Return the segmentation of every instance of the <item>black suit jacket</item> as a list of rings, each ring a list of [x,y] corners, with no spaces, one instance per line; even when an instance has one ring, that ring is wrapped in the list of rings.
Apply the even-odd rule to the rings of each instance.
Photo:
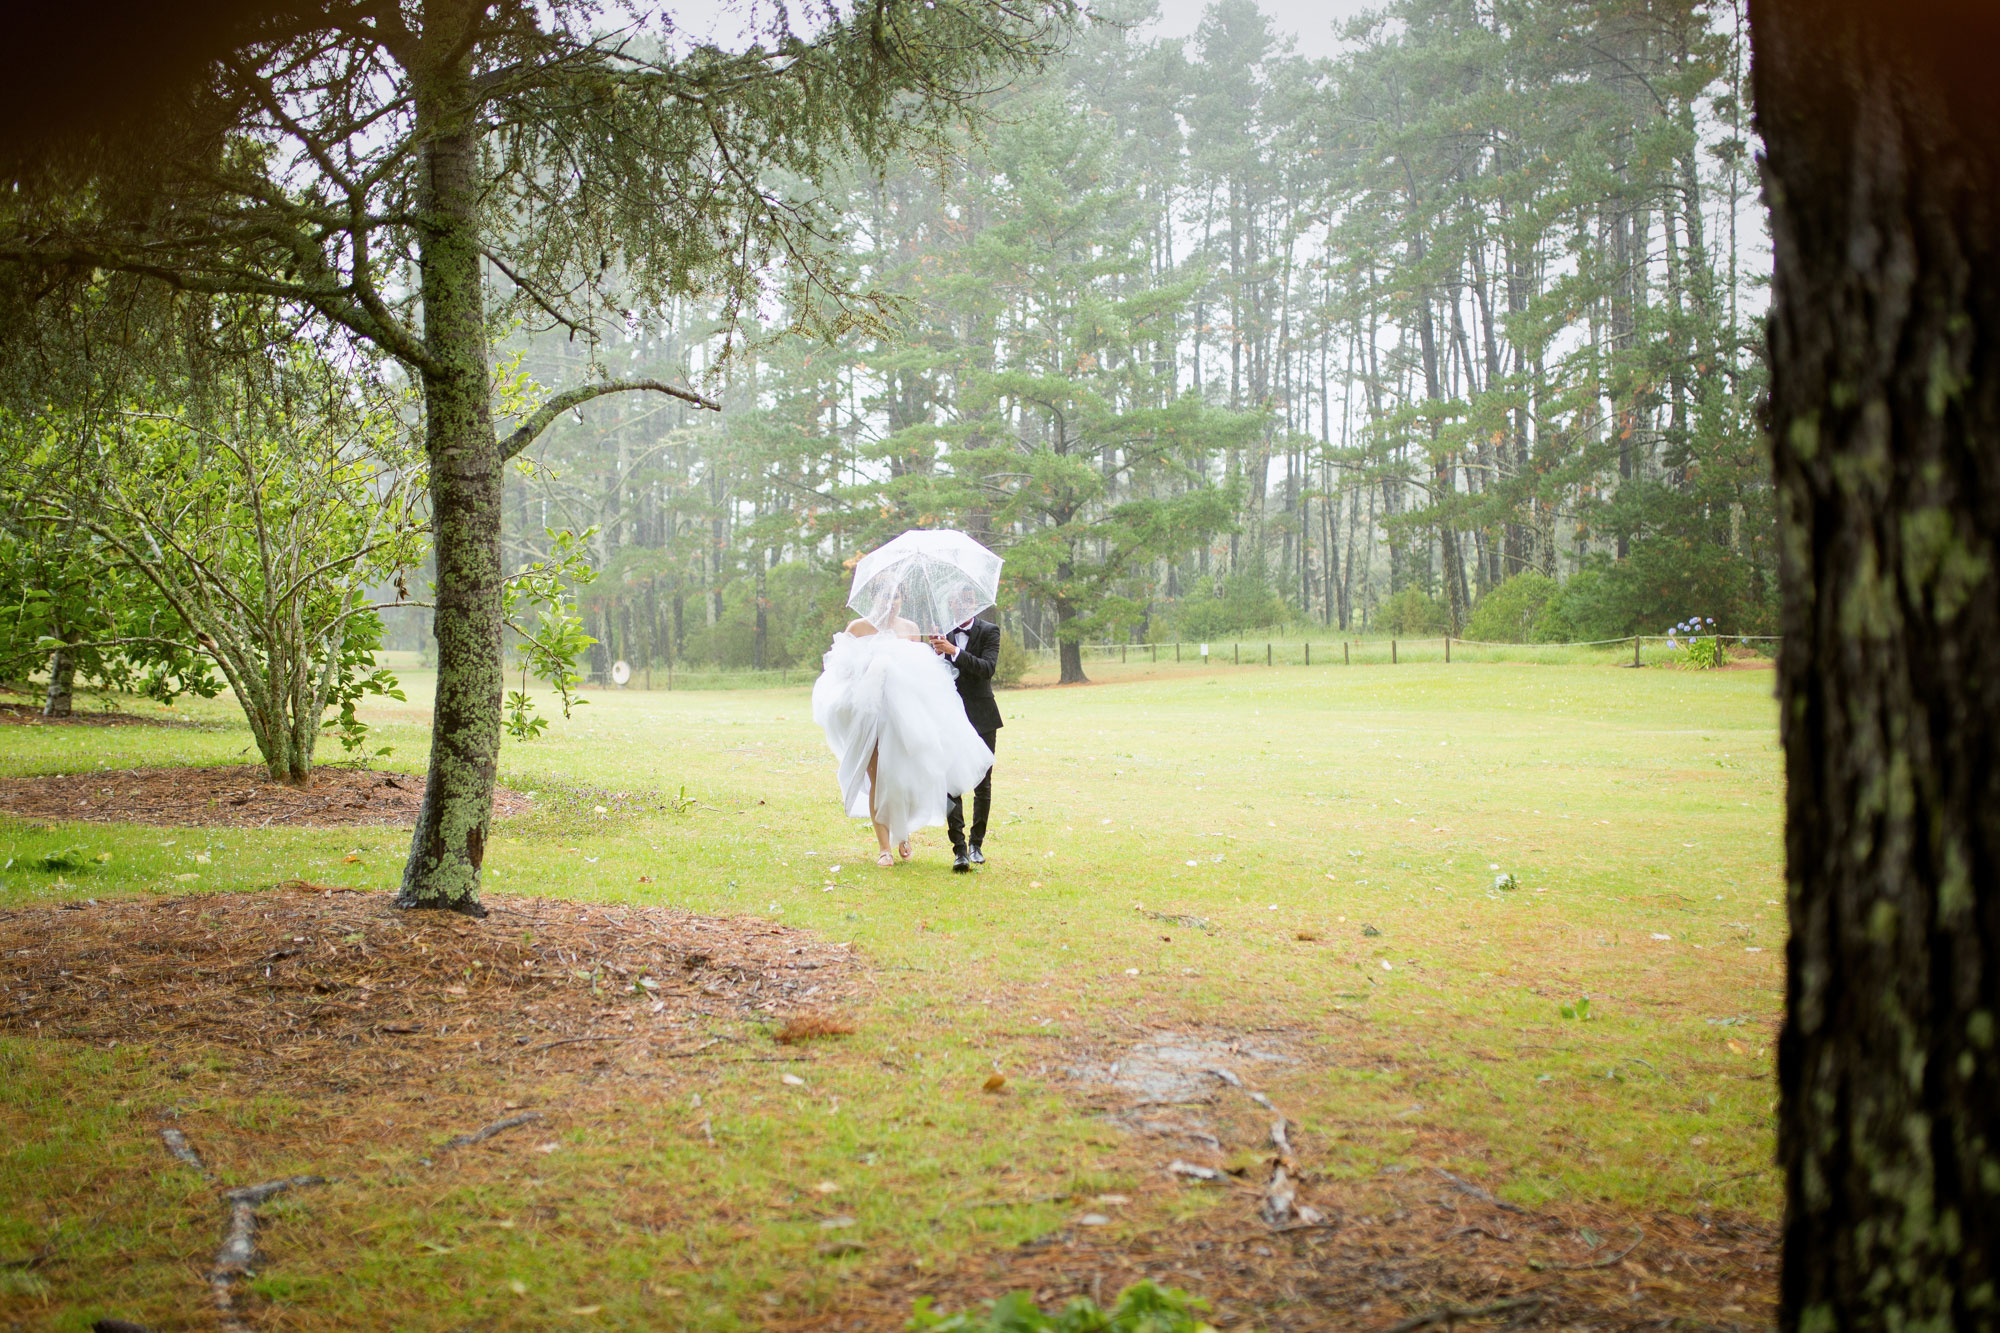
[[[1004,725],[992,691],[992,679],[996,669],[1001,637],[1000,629],[996,624],[976,619],[967,629],[967,641],[955,658],[949,659],[958,671],[956,685],[969,719],[977,732],[988,733],[996,731]]]

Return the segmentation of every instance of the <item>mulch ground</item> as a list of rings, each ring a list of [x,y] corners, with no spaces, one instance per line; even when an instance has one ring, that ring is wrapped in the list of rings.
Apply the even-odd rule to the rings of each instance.
[[[393,909],[390,896],[295,883],[268,891],[0,910],[0,1031],[31,1038],[152,1046],[170,1073],[181,1059],[220,1054],[251,1087],[306,1098],[363,1099],[392,1090],[467,1128],[490,1116],[502,1090],[600,1087],[600,1097],[568,1097],[571,1115],[598,1101],[611,1108],[638,1086],[656,1094],[706,1062],[751,1059],[756,1028],[812,1030],[873,993],[875,981],[848,947],[767,922],[696,917],[673,909],[490,896],[486,921]],[[1146,1043],[1141,1082],[1077,1091],[1075,1108],[1131,1130],[1139,1198],[1064,1198],[1071,1221],[1017,1247],[986,1253],[943,1273],[896,1254],[852,1273],[825,1312],[772,1311],[764,1326],[789,1333],[866,1333],[902,1327],[918,1295],[952,1311],[1022,1289],[1047,1308],[1083,1294],[1105,1303],[1141,1277],[1204,1295],[1218,1328],[1276,1333],[1451,1328],[1749,1331],[1774,1324],[1778,1236],[1766,1221],[1642,1212],[1576,1199],[1526,1211],[1435,1167],[1391,1168],[1365,1180],[1314,1171],[1323,1150],[1294,1123],[1282,1158],[1269,1138],[1273,1112],[1255,1088],[1295,1064],[1281,1038],[1231,1044],[1183,1036]],[[1318,1210],[1308,1224],[1269,1225],[1258,1215],[1278,1163],[1297,1181],[1297,1202]],[[1123,1231],[1119,1214],[1174,1215],[1170,1194],[1200,1191],[1216,1202],[1165,1227]],[[1131,1049],[1079,1052],[1078,1079],[1125,1077]],[[1420,1162],[1462,1161],[1477,1145],[1419,1139],[1405,1156]],[[1168,1173],[1172,1158],[1252,1165],[1198,1183]],[[1152,1084],[1171,1075],[1207,1078],[1204,1089]],[[1241,1079],[1223,1081],[1207,1071],[1224,1058]]]
[[[329,766],[317,767],[306,786],[294,787],[272,781],[261,764],[217,767],[159,767],[0,779],[0,813],[41,821],[100,821],[183,827],[339,827],[363,825],[414,827],[426,783],[422,776]],[[526,796],[501,788],[495,791],[494,815],[504,818],[533,808]]]
[[[1008,1291],[1029,1290],[1046,1309],[1083,1295],[1108,1304],[1122,1288],[1142,1278],[1204,1296],[1217,1327],[1295,1333],[1349,1330],[1402,1333],[1421,1328],[1729,1331],[1739,1333],[1775,1325],[1776,1228],[1734,1219],[1631,1214],[1583,1206],[1529,1212],[1499,1203],[1439,1172],[1392,1169],[1369,1181],[1303,1181],[1328,1220],[1321,1226],[1277,1231],[1255,1219],[1256,1191],[1240,1184],[1177,1187],[1233,1190],[1243,1197],[1166,1229],[1109,1242],[1082,1225],[1061,1229],[950,1275],[892,1266],[848,1287],[837,1311],[786,1327],[802,1333],[850,1333],[897,1328],[917,1295],[931,1296],[940,1310],[969,1310]]]
[[[388,895],[297,884],[270,891],[0,911],[0,1031],[94,1043],[148,1042],[169,1050],[223,1051],[273,1091],[345,1090],[417,1067],[422,1078],[481,1068],[511,1075],[602,1068],[641,1077],[651,1066],[733,1038],[707,1032],[707,1020],[771,1021],[834,1008],[855,994],[862,971],[847,949],[777,925],[703,918],[665,907],[604,906],[491,895],[483,923],[440,912],[399,912]]]

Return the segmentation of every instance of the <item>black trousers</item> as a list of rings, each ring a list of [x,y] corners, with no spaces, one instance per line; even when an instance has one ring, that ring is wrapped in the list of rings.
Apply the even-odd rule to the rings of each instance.
[[[947,829],[954,851],[964,850],[969,843],[974,846],[982,845],[991,807],[992,770],[991,766],[973,790],[973,819],[968,839],[965,823],[962,797],[951,797],[947,813]],[[997,731],[980,731],[980,737],[990,750],[996,750]]]

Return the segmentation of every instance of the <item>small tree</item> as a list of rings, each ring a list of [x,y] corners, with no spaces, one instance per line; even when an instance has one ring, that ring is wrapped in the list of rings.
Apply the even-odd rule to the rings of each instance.
[[[44,523],[16,512],[0,525],[0,671],[10,679],[45,665],[48,673],[42,713],[51,719],[71,716],[74,691],[80,682],[106,689],[136,692],[167,703],[184,692],[210,697],[220,690],[206,657],[180,634],[180,621],[143,575],[118,563],[106,543],[76,523]]]
[[[308,780],[321,732],[335,727],[350,750],[359,748],[367,732],[353,705],[370,692],[401,696],[392,677],[375,666],[383,606],[402,603],[402,572],[422,560],[422,466],[407,429],[378,394],[360,396],[356,382],[313,349],[293,346],[274,361],[251,366],[200,393],[158,394],[152,404],[69,421],[48,446],[67,462],[48,489],[44,520],[89,531],[108,565],[149,585],[175,621],[161,636],[210,658],[235,693],[272,779],[295,784]],[[390,580],[398,586],[397,602],[376,603],[368,590]]]

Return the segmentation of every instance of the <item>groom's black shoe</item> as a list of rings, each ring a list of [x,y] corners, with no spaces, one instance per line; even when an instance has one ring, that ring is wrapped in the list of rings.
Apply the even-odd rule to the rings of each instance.
[[[987,863],[979,844],[971,844],[966,858],[974,865],[982,865]]]
[[[969,873],[972,865],[971,854],[963,848],[956,850],[952,869],[956,873]]]

